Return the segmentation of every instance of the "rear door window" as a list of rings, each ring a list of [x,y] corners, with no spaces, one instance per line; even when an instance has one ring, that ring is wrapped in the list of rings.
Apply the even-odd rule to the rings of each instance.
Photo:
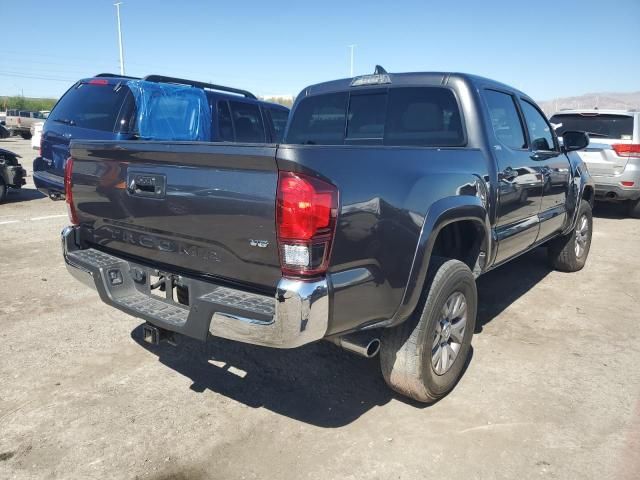
[[[332,145],[348,143],[353,144],[381,144],[395,146],[461,146],[465,144],[465,139],[459,107],[452,91],[442,87],[400,87],[382,91],[378,89],[374,91],[351,93],[343,92],[313,96],[303,99],[293,113],[286,141],[287,143]]]
[[[265,131],[259,107],[253,104],[235,101],[229,101],[235,132],[235,139],[237,142],[260,143],[265,143]]]
[[[626,115],[604,114],[596,114],[587,113],[583,114],[558,114],[551,117],[550,121],[557,135],[561,136],[567,131],[584,131],[594,138],[602,138],[631,140],[633,135],[633,117]]]
[[[494,133],[497,139],[504,145],[512,149],[523,149],[527,148],[523,127],[516,107],[515,100],[510,94],[492,90],[485,90],[484,95],[488,108],[490,118]]]
[[[218,129],[219,141],[227,141],[234,142],[234,135],[231,114],[227,100],[217,101],[217,113]]]
[[[117,117],[126,95],[130,90],[126,87],[122,86],[116,90],[113,85],[91,84],[82,83],[78,86],[67,92],[56,105],[50,115],[52,121],[89,129],[113,132]]]

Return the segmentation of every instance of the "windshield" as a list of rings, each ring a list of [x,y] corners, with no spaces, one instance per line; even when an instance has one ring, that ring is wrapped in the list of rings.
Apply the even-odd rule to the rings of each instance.
[[[62,97],[49,116],[53,121],[83,128],[113,132],[116,120],[124,99],[129,90],[123,86],[115,90],[114,85],[93,84],[81,83]]]
[[[550,121],[558,136],[562,136],[565,131],[584,131],[595,137],[630,140],[632,139],[633,129],[633,117],[625,115],[603,114],[557,114],[551,117]]]

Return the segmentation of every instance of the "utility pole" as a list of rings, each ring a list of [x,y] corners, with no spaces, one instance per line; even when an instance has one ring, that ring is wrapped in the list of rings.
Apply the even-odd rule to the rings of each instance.
[[[357,45],[353,44],[351,45],[349,45],[350,51],[350,77],[353,77],[354,75],[354,47]]]
[[[120,10],[120,6],[123,2],[118,2],[113,4],[116,7],[117,17],[118,36],[119,40],[119,46],[120,68],[120,74],[123,75],[125,74],[124,63],[123,45],[122,36],[121,25]]]

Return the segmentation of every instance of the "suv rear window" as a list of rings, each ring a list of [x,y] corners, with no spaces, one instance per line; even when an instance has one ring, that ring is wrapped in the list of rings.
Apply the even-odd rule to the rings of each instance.
[[[438,87],[401,87],[381,91],[376,89],[369,92],[348,93],[344,92],[319,95],[303,99],[295,110],[285,142],[296,144],[318,144],[331,145],[348,143],[367,144],[380,144],[396,146],[461,146],[465,142],[459,107],[451,90]]]
[[[550,121],[558,136],[562,136],[565,131],[583,131],[588,132],[591,137],[598,138],[623,139],[629,140],[632,139],[633,131],[633,117],[625,115],[605,114],[558,114],[551,117]]]
[[[130,90],[124,86],[116,90],[113,85],[97,85],[82,83],[66,93],[55,106],[49,117],[54,121],[74,125],[78,127],[113,132],[115,127],[117,117],[125,97]]]
[[[289,113],[285,110],[277,108],[269,108],[274,129],[276,138],[274,139],[277,143],[282,141],[283,136],[286,125],[288,118]]]

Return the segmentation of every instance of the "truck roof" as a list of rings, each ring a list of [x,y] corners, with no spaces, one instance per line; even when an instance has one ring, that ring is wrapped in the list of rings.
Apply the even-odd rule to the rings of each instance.
[[[530,98],[529,96],[515,88],[497,81],[476,75],[457,72],[408,72],[404,73],[384,73],[390,78],[390,85],[394,86],[401,85],[407,86],[412,85],[427,85],[434,86],[447,85],[452,80],[457,79],[469,84],[486,86],[512,91],[517,93],[524,97]],[[369,75],[364,75],[351,78],[346,78],[312,85],[306,88],[302,91],[302,95],[307,96],[349,90],[352,88],[375,88],[380,86],[380,84],[376,84],[364,86],[352,87],[352,82],[359,78],[366,77]]]

